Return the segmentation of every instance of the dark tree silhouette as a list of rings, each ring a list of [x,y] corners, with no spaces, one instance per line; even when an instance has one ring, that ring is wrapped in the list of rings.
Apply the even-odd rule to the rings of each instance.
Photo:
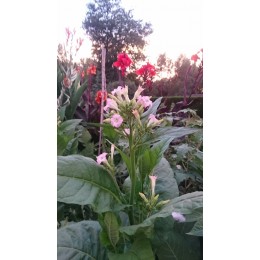
[[[112,67],[113,62],[115,62],[117,58],[117,54],[121,52],[125,52],[130,56],[133,61],[133,66],[135,66],[136,62],[141,61],[145,59],[143,52],[146,42],[145,38],[152,33],[151,23],[143,23],[142,20],[136,20],[133,18],[132,11],[127,11],[120,6],[120,0],[94,0],[94,2],[87,5],[88,10],[84,21],[83,22],[83,27],[92,42],[92,55],[96,60],[100,67],[101,65],[101,45],[104,44],[106,51],[106,73],[108,82],[118,80],[117,69]]]

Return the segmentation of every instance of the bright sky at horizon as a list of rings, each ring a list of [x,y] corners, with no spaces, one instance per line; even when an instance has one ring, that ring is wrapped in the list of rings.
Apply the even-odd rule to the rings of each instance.
[[[138,19],[152,23],[153,33],[147,38],[148,42],[145,52],[149,61],[155,63],[159,55],[159,54],[166,53],[166,55],[174,61],[178,58],[181,53],[189,57],[194,54],[202,48],[202,0],[162,0],[158,1],[142,0],[121,0],[121,6],[127,10],[133,9],[134,19]],[[78,54],[78,58],[83,58],[90,57],[91,42],[86,36],[84,31],[81,27],[87,11],[87,3],[92,0],[59,0],[58,7],[59,12],[58,17],[58,43],[65,43],[65,28],[67,27],[71,29],[75,28],[78,36],[84,38],[84,42]]]

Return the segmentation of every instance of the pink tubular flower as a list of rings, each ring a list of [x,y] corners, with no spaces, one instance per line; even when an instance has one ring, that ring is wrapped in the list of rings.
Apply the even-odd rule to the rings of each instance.
[[[120,95],[123,88],[124,87],[119,86],[111,92],[112,94],[113,95],[117,95],[115,94],[119,95],[118,94]]]
[[[124,131],[124,132],[126,135],[130,135],[130,129],[129,128],[125,128]]]
[[[152,101],[151,101],[149,96],[139,96],[137,100],[137,103],[141,104],[144,108],[146,108],[152,106],[153,102],[152,104]]]
[[[143,88],[140,86],[139,86],[134,95],[134,98],[132,99],[137,100],[138,99],[141,93],[144,89],[145,88]]]
[[[156,119],[155,115],[151,114],[150,115],[148,119],[149,119],[147,126],[149,127],[150,126],[156,126],[160,124],[162,120],[160,120]]]
[[[157,176],[149,176],[151,182],[151,186],[152,196],[154,196],[155,192],[155,187]]]
[[[107,153],[103,153],[98,156],[97,157],[97,163],[100,164],[103,162],[107,162],[106,155],[107,157]]]
[[[140,117],[139,113],[135,108],[132,112],[136,119],[140,119]]]
[[[118,114],[114,114],[111,118],[111,125],[117,128],[120,127],[123,121],[123,118]]]
[[[172,212],[172,215],[173,219],[179,222],[185,222],[186,219],[185,218],[181,213],[176,212]]]
[[[120,86],[119,87],[115,89],[110,93],[115,96],[121,101],[123,100],[122,95],[124,96],[124,100],[128,101],[127,102],[131,101],[129,100],[128,91],[128,86],[125,86],[124,88]]]
[[[104,107],[104,111],[108,112],[108,109],[118,110],[118,107],[116,101],[112,100],[114,99],[108,98],[107,98],[106,102],[106,106]]]

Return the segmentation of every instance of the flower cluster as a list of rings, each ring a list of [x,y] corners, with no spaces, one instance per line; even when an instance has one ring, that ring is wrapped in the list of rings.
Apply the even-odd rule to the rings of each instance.
[[[138,125],[143,126],[140,119],[143,112],[147,109],[152,106],[153,102],[151,101],[149,96],[142,96],[141,93],[144,89],[139,86],[134,95],[133,99],[130,100],[128,94],[128,87],[123,87],[119,86],[119,87],[112,91],[111,94],[108,94],[109,98],[107,98],[106,103],[104,110],[107,114],[108,118],[103,121],[109,123],[116,128],[123,126],[124,133],[127,135],[129,132],[129,128],[128,121],[130,117],[136,120]],[[151,128],[155,126],[160,124],[162,120],[157,120],[154,115],[151,114],[148,119],[148,122],[146,122],[146,126]]]
[[[95,75],[96,73],[96,66],[92,65],[87,69],[87,74],[90,75]]]
[[[117,68],[122,71],[121,72],[122,76],[126,76],[125,75],[126,68],[130,66],[132,62],[132,61],[126,53],[119,53],[117,57],[117,61],[113,63],[113,66]]]
[[[146,63],[148,64],[143,65],[140,69],[136,70],[136,74],[141,77],[146,85],[150,88],[151,88],[152,80],[155,75],[156,75],[156,71],[155,67],[148,62]]]
[[[84,65],[82,69],[81,67],[81,77],[82,79],[86,76],[84,75],[95,75],[96,73],[96,67],[93,65],[89,66],[91,67],[85,68],[84,69]]]
[[[155,67],[148,62],[147,63],[147,64],[142,66],[140,69],[136,70],[136,74],[144,77],[146,76],[147,77],[152,77],[156,75],[156,72]]]
[[[155,209],[160,209],[161,207],[169,202],[169,200],[162,200],[159,202],[158,203],[159,194],[155,195],[155,188],[157,177],[157,176],[150,175],[149,177],[150,179],[150,184],[151,194],[150,198],[146,198],[148,197],[143,194],[144,193],[139,192],[140,197],[142,198],[145,203],[145,206],[149,213],[150,211],[150,213]]]

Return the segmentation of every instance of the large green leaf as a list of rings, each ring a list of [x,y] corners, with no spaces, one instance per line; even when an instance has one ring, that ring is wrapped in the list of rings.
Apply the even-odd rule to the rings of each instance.
[[[118,243],[119,239],[119,227],[116,216],[115,215],[113,212],[107,212],[105,213],[104,222],[106,229],[109,240],[112,246],[115,248],[117,243]]]
[[[148,136],[150,137],[148,139],[144,141],[144,147],[149,144],[150,150],[152,151],[144,151],[144,159],[150,158],[155,160],[156,163],[153,162],[152,165],[154,166],[159,162],[163,155],[163,154],[169,146],[169,145],[174,139],[178,138],[194,133],[199,130],[190,128],[182,127],[164,127],[156,129],[152,136]],[[157,157],[154,156],[156,153]]]
[[[120,228],[120,232],[125,233],[131,236],[138,232],[139,233],[145,233],[154,223],[157,218],[165,218],[171,215],[173,211],[178,212],[185,215],[185,218],[187,214],[186,222],[193,222],[198,220],[201,216],[199,213],[195,217],[193,213],[197,210],[197,209],[202,208],[203,204],[203,192],[195,192],[187,194],[186,194],[173,199],[168,203],[158,212],[154,214],[142,222],[141,224],[128,226],[126,227],[122,227]],[[189,219],[188,215],[192,215],[193,214],[193,217]]]
[[[69,136],[74,135],[75,131],[75,129],[79,124],[82,120],[83,119],[70,119],[72,120],[67,120],[61,123],[58,127],[58,133],[62,133],[67,135]]]
[[[62,228],[58,229],[57,238],[57,260],[70,260],[75,259],[75,260],[79,259],[84,260],[104,260],[108,259],[106,250],[100,243],[99,238],[100,226],[97,221],[82,221],[77,223],[71,224]]]
[[[142,181],[144,181],[145,177],[149,175],[152,171],[156,165],[157,165],[161,158],[160,157],[162,156],[160,147],[153,147],[150,149],[146,149],[143,153],[139,158],[138,163],[139,167],[139,171],[142,178]]]
[[[154,133],[153,136],[152,140],[148,140],[148,141],[157,142],[164,139],[170,139],[171,141],[177,138],[179,138],[187,135],[192,134],[200,130],[198,129],[184,127],[180,127],[164,126],[166,127],[157,128]]]
[[[71,155],[67,156],[58,156],[58,191],[57,193],[58,201],[71,204],[85,205],[90,204],[95,212],[99,213],[108,211],[112,211],[121,207],[122,207],[121,194],[118,186],[115,180],[105,169],[105,168],[97,164],[93,159],[78,155]]]
[[[143,237],[139,236],[141,237],[137,237],[129,251],[128,251],[123,254],[115,254],[110,252],[108,253],[109,259],[110,260],[153,260],[154,258],[154,256],[150,242],[147,238]]]
[[[72,138],[62,134],[57,134],[57,155],[63,155],[64,151],[65,151],[67,146],[69,142]]]
[[[64,152],[62,155],[67,156],[65,155],[69,155],[76,154],[78,151],[78,138],[76,137],[72,139],[71,139],[68,143]]]
[[[73,154],[77,153],[78,149],[78,137],[75,137],[76,132],[76,128],[82,120],[80,119],[71,119],[73,120],[68,120],[61,123],[57,128],[57,154],[60,155],[64,155]]]
[[[191,230],[191,231],[186,234],[197,236],[203,236],[203,218],[201,217],[195,224]]]
[[[164,158],[162,158],[160,162],[155,168],[153,174],[157,176],[156,184],[155,189],[155,194],[159,194],[159,200],[164,200],[173,199],[179,196],[179,191],[177,183],[174,177],[174,174],[168,161]]]
[[[152,240],[153,248],[159,260],[200,260],[202,255],[202,251],[200,245],[200,238],[198,237],[190,236],[186,234],[192,227],[193,223],[179,223],[173,222],[170,216],[167,218],[157,220],[154,227],[154,236]]]

